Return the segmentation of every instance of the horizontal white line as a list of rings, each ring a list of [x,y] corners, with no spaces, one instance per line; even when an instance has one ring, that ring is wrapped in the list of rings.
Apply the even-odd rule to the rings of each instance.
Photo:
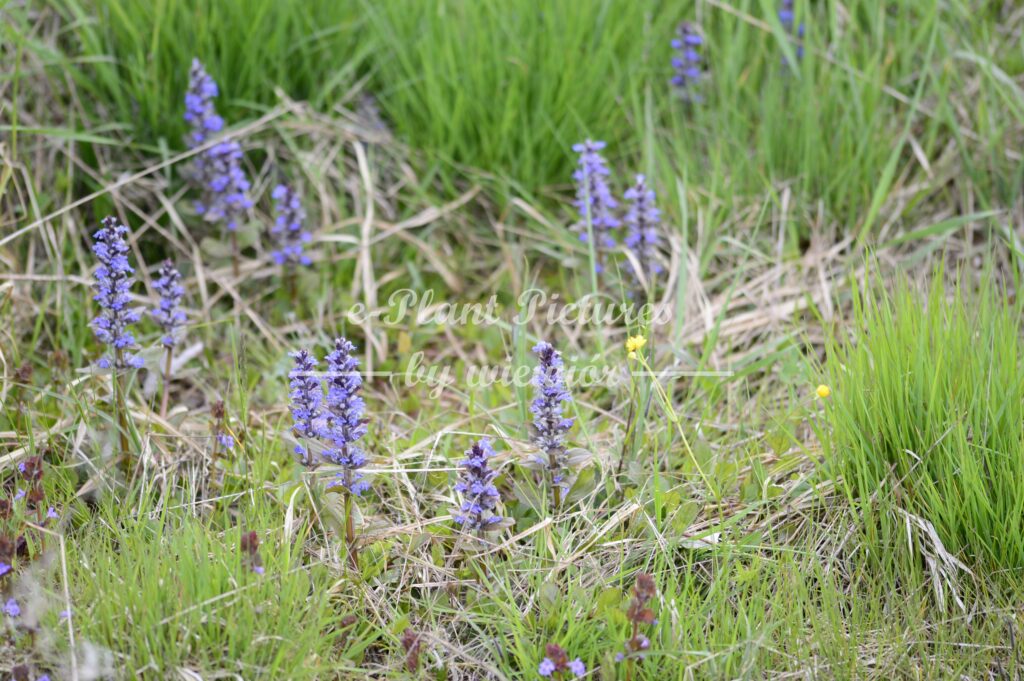
[[[290,373],[289,376],[297,376],[323,378],[330,378],[349,375],[369,377],[408,377],[427,382],[431,376],[437,375],[438,371],[428,369],[408,372],[392,371],[380,371],[326,372],[310,372]],[[736,373],[732,371],[669,371],[632,371],[627,374],[633,376],[678,377],[732,377]],[[609,375],[622,375],[619,371]]]

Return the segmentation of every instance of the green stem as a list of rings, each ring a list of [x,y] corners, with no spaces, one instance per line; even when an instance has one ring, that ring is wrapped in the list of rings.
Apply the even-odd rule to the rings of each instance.
[[[353,502],[351,493],[346,489],[344,496],[345,522],[346,541],[348,548],[348,554],[352,569],[358,570],[358,558],[355,533],[353,510]]]
[[[584,199],[585,211],[585,220],[587,232],[587,239],[590,268],[590,274],[591,292],[595,303],[599,294],[597,273],[598,257],[597,248],[595,242],[590,203],[590,197],[589,182],[585,187],[585,195]],[[598,348],[601,355],[604,355],[605,343],[603,334],[597,334]]]
[[[621,475],[624,467],[624,462],[630,442],[632,433],[634,416],[635,413],[636,399],[630,401],[630,405],[626,423],[626,432],[623,441],[622,448],[620,454],[620,460],[616,472],[616,476]]]
[[[629,654],[627,661],[626,681],[632,681],[634,668],[634,660],[632,656],[632,650],[627,648],[627,654]],[[638,623],[634,622],[633,625],[633,635],[631,641],[636,639],[638,632]]]
[[[133,469],[132,463],[132,457],[129,444],[128,433],[127,405],[124,386],[121,381],[119,369],[123,364],[123,351],[119,349],[115,353],[115,358],[111,376],[114,408],[117,415],[120,447],[122,456],[121,461],[126,478],[130,477]]]
[[[645,358],[638,353],[638,359],[652,377],[651,383],[663,404],[666,413],[675,426],[680,437],[688,454],[695,465],[708,491],[717,496],[717,494],[711,484],[710,480],[697,459],[691,447],[685,434],[681,423],[666,393],[658,381],[653,379],[653,371],[648,364]]]
[[[291,304],[292,312],[296,311],[298,298],[297,281],[297,274],[294,266],[286,269],[285,276]]]
[[[163,391],[161,400],[160,415],[161,419],[166,419],[169,397],[169,386],[171,374],[173,351],[173,347],[167,347],[164,370],[163,385]]]
[[[556,455],[553,451],[549,453],[549,464],[554,501],[553,503],[555,512],[561,507],[561,485],[555,481],[557,466],[557,462]]]

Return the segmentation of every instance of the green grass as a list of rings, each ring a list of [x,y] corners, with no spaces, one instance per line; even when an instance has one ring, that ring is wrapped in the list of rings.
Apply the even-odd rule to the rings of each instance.
[[[199,57],[222,86],[218,106],[228,122],[234,122],[254,116],[254,111],[278,101],[273,90],[278,85],[291,97],[327,105],[340,100],[352,84],[361,59],[356,39],[363,23],[351,4],[323,0],[261,1],[142,2],[61,0],[52,4],[68,27],[65,37],[73,62],[58,61],[55,66],[68,69],[82,93],[93,101],[94,124],[121,122],[129,128],[128,137],[141,145],[154,148],[161,144],[181,149],[187,128],[183,118],[183,99],[192,58]]]
[[[553,3],[542,12],[529,3],[391,2],[215,2],[185,3],[103,0],[95,3],[61,0],[56,5],[69,24],[67,44],[76,61],[58,66],[69,67],[82,91],[104,105],[88,112],[127,123],[137,144],[179,146],[186,130],[181,117],[188,64],[197,55],[221,84],[221,111],[231,122],[254,115],[253,109],[276,103],[275,88],[324,108],[352,99],[350,88],[359,78],[367,78],[397,132],[417,146],[427,148],[449,162],[467,163],[531,188],[567,177],[572,165],[564,152],[585,134],[623,139],[629,121],[621,100],[645,66],[650,43],[667,41],[678,18],[675,7],[591,0],[583,4]],[[653,70],[663,81],[664,67]]]
[[[45,669],[66,663],[66,632],[56,617],[66,565],[77,640],[109,654],[116,675],[164,678],[184,669],[202,676],[236,672],[246,678],[418,678],[405,670],[400,634],[410,627],[424,636],[423,660],[432,678],[472,677],[484,665],[509,678],[531,679],[545,644],[557,641],[603,678],[626,678],[614,659],[628,633],[624,612],[635,571],[654,574],[659,590],[651,653],[634,678],[761,678],[765,673],[820,671],[832,678],[861,678],[881,671],[895,679],[982,675],[1014,665],[1006,643],[1018,575],[972,564],[976,578],[956,585],[958,597],[983,614],[973,619],[935,597],[932,572],[920,559],[936,550],[915,533],[910,549],[901,524],[876,528],[876,516],[898,504],[945,532],[945,514],[963,506],[926,507],[923,500],[883,494],[877,510],[831,491],[828,467],[816,468],[814,442],[796,434],[817,423],[826,455],[847,466],[886,467],[849,439],[873,425],[839,416],[856,400],[869,414],[894,411],[871,380],[886,381],[894,393],[904,366],[888,366],[891,377],[860,370],[854,385],[841,367],[858,367],[854,355],[893,347],[892,361],[934,363],[936,352],[962,372],[1002,361],[976,348],[1012,348],[1018,316],[991,292],[987,303],[943,303],[940,277],[928,305],[934,332],[922,333],[921,298],[903,291],[895,303],[866,291],[850,328],[868,330],[849,346],[829,346],[829,381],[835,388],[824,413],[806,397],[812,385],[804,360],[782,408],[769,402],[778,392],[779,376],[766,380],[758,371],[733,379],[704,379],[689,386],[669,385],[697,459],[713,479],[708,489],[658,400],[638,422],[624,475],[615,475],[621,433],[618,419],[632,398],[627,386],[577,391],[578,443],[600,453],[594,469],[563,514],[551,518],[551,508],[527,491],[529,474],[507,454],[501,479],[506,510],[524,536],[484,559],[465,557],[445,516],[455,463],[471,437],[452,433],[437,440],[438,427],[510,436],[499,451],[522,448],[525,435],[511,388],[473,388],[456,383],[440,399],[427,399],[425,386],[403,387],[401,381],[371,380],[368,395],[375,488],[359,505],[365,540],[358,574],[347,568],[335,494],[309,493],[319,487],[289,457],[283,408],[286,360],[253,328],[227,319],[190,334],[208,344],[180,399],[200,400],[191,413],[178,412],[172,430],[137,422],[138,441],[155,454],[146,491],[92,472],[106,461],[113,425],[96,379],[77,384],[69,397],[43,386],[64,385],[72,376],[59,368],[46,368],[46,341],[18,357],[37,365],[28,411],[7,408],[0,431],[50,432],[24,444],[50,447],[50,498],[65,516],[66,553],[38,575],[54,604],[43,619],[56,638],[20,651]],[[500,363],[509,330],[384,323],[379,331],[409,334],[413,345],[462,376],[466,365],[443,349],[454,345]],[[240,446],[232,455],[209,461],[209,401],[223,396]],[[239,533],[254,528],[260,534],[266,575],[251,574],[238,551]],[[95,349],[87,327],[69,323],[60,345],[87,358]],[[272,290],[253,299],[267,319],[285,318],[286,291]],[[39,338],[56,338],[53,326],[87,306],[66,295],[64,314],[39,318]],[[977,346],[968,363],[966,325],[1006,337]],[[589,362],[614,366],[625,361],[619,342]],[[114,484],[74,499],[91,478]],[[930,412],[907,422],[919,427],[944,424]],[[956,351],[929,342],[935,336],[961,338]],[[987,411],[986,401],[964,397],[959,409]],[[891,440],[917,448],[913,432],[892,433]],[[399,355],[377,366],[401,371],[406,360]],[[299,334],[294,341],[321,346],[326,339]],[[652,350],[655,366],[664,366],[669,349]],[[945,548],[966,560],[971,556],[950,540]],[[335,310],[353,302],[346,293],[336,293]],[[150,325],[139,333],[144,345],[157,337]]]
[[[1021,302],[995,279],[1020,268],[1016,229],[1024,168],[1010,148],[1023,128],[1021,16],[997,1],[796,3],[806,30],[805,57],[787,68],[789,46],[768,0],[528,2],[54,0],[4,7],[0,101],[5,116],[0,159],[0,499],[22,487],[16,464],[32,454],[46,458],[45,498],[61,515],[15,564],[15,578],[0,579],[0,603],[13,596],[29,611],[21,620],[3,615],[0,674],[28,663],[35,677],[68,678],[72,632],[81,679],[98,665],[112,678],[534,679],[546,643],[559,643],[601,680],[630,678],[615,656],[630,633],[625,611],[637,572],[651,573],[658,587],[650,653],[630,679],[885,678],[1014,678],[1022,668],[1018,595],[1024,558],[1024,375],[1021,370]],[[587,250],[568,229],[572,144],[586,136],[607,140],[616,193],[644,171],[656,189],[672,254],[661,290],[673,314],[663,327],[517,322],[516,297],[533,286],[575,302],[592,289]],[[198,345],[175,377],[168,420],[153,415],[161,384],[152,363],[131,384],[131,448],[146,468],[127,481],[116,466],[117,430],[106,379],[83,370],[101,351],[91,331],[89,232],[110,212],[133,227],[138,304],[152,304],[152,272],[161,258],[171,256],[184,271],[191,322],[182,349]],[[324,487],[331,470],[305,471],[292,459],[286,353],[302,345],[322,352],[339,332],[352,338],[375,373],[365,384],[373,489],[358,501],[360,564],[350,568],[339,494]],[[170,157],[183,145],[182,98],[188,62],[198,54],[221,85],[220,110],[236,128],[259,118],[285,93],[299,104],[242,139],[257,206],[241,235],[245,275],[231,276],[220,234],[195,219],[179,165],[115,184]],[[527,466],[529,386],[468,384],[471,366],[532,368],[531,346],[543,338],[558,344],[571,366],[611,371],[616,382],[572,386],[573,444],[592,456],[560,511]],[[467,552],[449,515],[457,464],[472,438],[487,434],[500,452],[502,513],[516,521],[487,556]],[[266,261],[267,189],[282,177],[300,183],[316,236],[316,266],[298,276],[294,297]],[[434,291],[434,304],[498,301],[498,324],[440,324],[384,314],[363,323],[346,314],[358,303],[393,314],[392,293]],[[710,72],[696,107],[674,98],[667,86],[672,28],[682,18],[701,22]],[[350,112],[365,92],[377,97],[395,139],[365,141],[350,132]],[[629,376],[623,341],[637,333],[650,337],[643,358],[657,372],[696,370],[723,374]],[[214,457],[212,411],[222,399],[237,448]],[[425,366],[451,372],[445,389],[404,377],[417,352]],[[240,535],[257,531],[265,574],[253,574],[240,550]],[[421,636],[421,670],[410,672],[401,639],[409,630]],[[136,327],[140,345],[154,347],[160,332],[148,318]],[[615,272],[597,282],[613,303],[624,298]],[[965,270],[956,280],[932,265],[939,255]],[[861,274],[868,245],[876,250],[878,277]],[[20,505],[0,532],[27,531]],[[439,207],[476,184],[485,189],[458,206]],[[822,381],[833,389],[827,401],[813,396]],[[928,291],[906,284],[932,275]],[[974,278],[975,260],[993,274]]]
[[[823,201],[831,217],[870,234],[889,195],[923,174],[912,147],[933,161],[952,143],[952,163],[965,171],[938,199],[977,190],[982,206],[1019,195],[1021,164],[1005,156],[998,141],[1024,120],[1020,91],[1005,75],[1020,67],[1021,55],[994,25],[999,16],[994,8],[983,22],[968,3],[897,2],[889,6],[867,0],[823,7],[797,4],[806,29],[806,57],[791,70],[782,64],[789,46],[768,2],[748,0],[727,4],[642,3],[605,0],[551,4],[540,11],[530,2],[280,2],[151,3],[134,0],[57,1],[69,24],[65,39],[73,61],[55,60],[54,67],[69,68],[89,102],[87,127],[115,121],[127,125],[136,144],[181,146],[181,101],[191,57],[199,55],[222,86],[222,111],[230,121],[243,121],[277,100],[274,88],[323,108],[352,99],[351,86],[364,77],[400,137],[430,152],[449,183],[460,174],[450,163],[464,164],[521,192],[569,182],[572,164],[569,146],[586,136],[605,139],[627,175],[630,167],[651,171],[656,158],[663,158],[657,176],[665,189],[673,190],[677,176],[727,203],[735,197],[766,192],[792,180],[802,208]],[[709,77],[701,87],[705,102],[695,108],[678,101],[667,84],[674,25],[697,16],[704,26]],[[910,197],[910,207],[935,199],[936,188],[928,185]],[[651,126],[650,136],[633,134]]]
[[[1024,565],[1024,449],[1024,363],[1020,354],[1020,302],[986,278],[978,291],[964,290],[960,284],[947,293],[941,271],[925,297],[902,284],[892,295],[867,288],[857,297],[851,338],[835,338],[829,347],[829,375],[834,391],[828,414],[833,428],[830,453],[851,494],[860,500],[868,522],[881,515],[869,498],[880,493],[895,498],[896,506],[931,521],[948,551],[988,570],[1019,571]]]
[[[166,678],[180,669],[233,671],[247,678],[321,678],[341,661],[328,663],[339,635],[337,623],[344,614],[328,596],[332,580],[327,568],[303,561],[300,536],[295,544],[279,542],[274,509],[265,504],[246,507],[244,519],[234,512],[214,511],[212,518],[161,511],[146,498],[126,518],[121,497],[110,495],[102,503],[95,521],[69,553],[69,583],[77,606],[74,611],[80,637],[118,652],[117,668],[138,670],[146,678]],[[239,527],[254,529],[271,545],[262,551],[265,568],[273,579],[262,579],[242,564]],[[311,599],[311,589],[321,595]]]

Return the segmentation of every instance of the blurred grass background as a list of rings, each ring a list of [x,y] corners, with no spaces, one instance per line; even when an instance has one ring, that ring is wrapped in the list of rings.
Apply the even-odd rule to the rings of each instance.
[[[1008,11],[1003,2],[939,2],[854,0],[844,3],[797,3],[798,22],[805,24],[805,58],[788,66],[783,56],[793,50],[769,0],[682,2],[591,0],[539,4],[526,0],[468,2],[276,0],[53,0],[67,23],[61,37],[67,53],[52,64],[75,77],[89,120],[74,123],[85,128],[115,123],[127,126],[136,145],[180,147],[183,135],[182,100],[190,60],[197,55],[221,84],[221,110],[232,123],[245,120],[276,101],[275,89],[324,109],[356,97],[356,88],[373,93],[400,138],[446,165],[459,164],[525,193],[568,182],[573,162],[569,146],[587,136],[608,141],[611,155],[628,165],[658,167],[723,198],[760,193],[782,181],[792,181],[809,206],[819,200],[851,229],[873,227],[863,209],[884,200],[914,157],[943,158],[958,171],[950,184],[910,198],[914,204],[934,199],[935,190],[954,200],[971,191],[982,207],[1018,196],[1022,178],[1019,160],[1005,158],[1024,119],[1020,90],[1006,74],[1020,72],[1024,59],[1017,32],[999,30],[998,19]],[[669,86],[672,36],[681,20],[696,21],[706,35],[707,76],[699,106],[679,101]]]

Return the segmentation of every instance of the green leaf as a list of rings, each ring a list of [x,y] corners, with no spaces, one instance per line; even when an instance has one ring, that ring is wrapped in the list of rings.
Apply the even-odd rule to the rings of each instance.
[[[612,608],[617,608],[622,601],[623,595],[620,589],[613,587],[608,587],[600,592],[597,597],[595,603],[595,608],[598,613],[603,613]]]

